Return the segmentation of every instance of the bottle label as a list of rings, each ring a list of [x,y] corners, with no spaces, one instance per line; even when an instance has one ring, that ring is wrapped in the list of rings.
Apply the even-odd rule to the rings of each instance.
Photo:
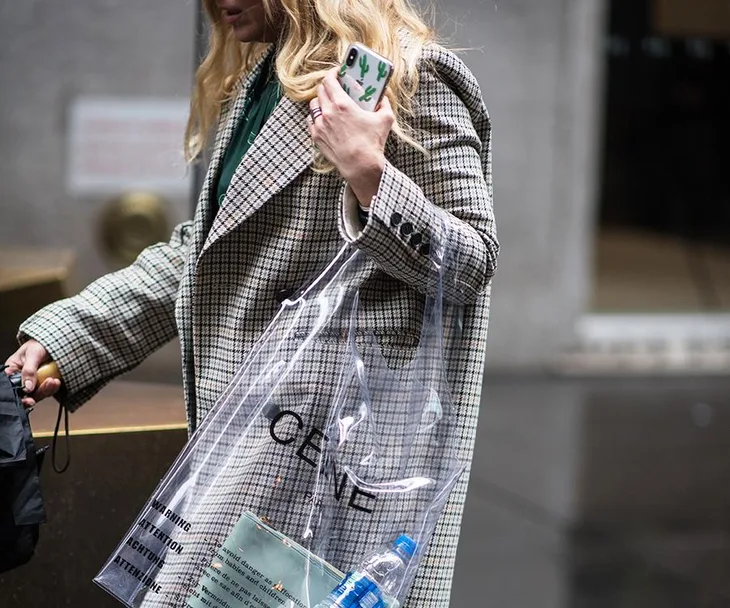
[[[328,602],[332,608],[388,608],[388,605],[382,599],[380,590],[376,584],[366,576],[357,572],[349,572],[342,581],[330,594],[328,598]]]
[[[360,608],[385,608],[385,604],[379,595],[369,590],[365,595],[360,601],[359,604]]]

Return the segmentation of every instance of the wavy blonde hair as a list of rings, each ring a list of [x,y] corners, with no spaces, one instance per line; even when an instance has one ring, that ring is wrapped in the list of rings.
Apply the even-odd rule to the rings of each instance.
[[[275,2],[282,7],[277,9],[277,19],[281,22],[275,68],[284,94],[294,101],[307,102],[315,97],[317,87],[329,69],[340,65],[349,43],[360,42],[392,60],[395,68],[386,93],[393,109],[396,119],[393,131],[399,139],[420,148],[413,138],[407,120],[412,113],[411,100],[418,85],[417,64],[423,48],[436,39],[434,29],[426,24],[408,0],[262,0],[267,18],[272,22]],[[243,75],[252,69],[256,61],[268,47],[268,43],[241,43],[234,38],[231,28],[223,24],[215,0],[204,0],[205,8],[211,24],[208,53],[197,70],[191,102],[191,110],[185,136],[185,150],[187,161],[193,161],[202,154],[219,120],[223,106],[234,97]],[[333,168],[318,158],[319,169],[325,171]],[[402,38],[405,33],[408,43],[404,45]]]

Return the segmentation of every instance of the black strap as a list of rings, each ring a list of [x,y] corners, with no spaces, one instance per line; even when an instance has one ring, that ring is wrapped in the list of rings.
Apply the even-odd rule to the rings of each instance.
[[[58,415],[54,431],[54,434],[52,442],[52,465],[55,472],[60,474],[65,472],[69,467],[71,458],[70,449],[69,429],[68,418],[68,410],[61,401],[59,405]],[[57,465],[56,449],[62,412],[64,416],[65,438],[65,446],[66,458],[63,467],[59,468]]]

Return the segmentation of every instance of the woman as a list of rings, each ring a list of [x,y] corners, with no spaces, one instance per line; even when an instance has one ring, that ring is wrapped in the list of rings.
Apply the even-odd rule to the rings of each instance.
[[[140,363],[144,358],[178,334],[181,340],[188,421],[193,430],[206,415],[284,299],[316,273],[346,239],[365,252],[373,263],[358,288],[369,316],[362,320],[378,337],[389,340],[391,363],[407,363],[420,322],[420,312],[429,279],[429,243],[432,231],[446,221],[458,264],[445,297],[463,305],[462,337],[452,339],[448,368],[458,414],[460,459],[470,463],[475,436],[486,342],[490,281],[495,270],[498,251],[492,207],[490,124],[476,80],[460,60],[434,43],[434,35],[404,0],[205,0],[212,26],[209,52],[197,73],[186,140],[189,159],[199,158],[212,128],[217,126],[211,159],[194,220],[176,227],[170,242],[149,247],[131,267],[99,279],[77,296],[46,307],[21,325],[21,347],[8,361],[11,371],[22,370],[27,391],[26,406],[58,392],[62,383],[51,379],[36,387],[36,370],[45,360],[56,360],[63,377],[62,403],[73,412],[113,378]],[[468,475],[464,475],[455,489],[415,583],[408,605],[412,607],[447,606]],[[361,42],[390,59],[396,67],[385,98],[375,113],[362,110],[340,89],[336,72],[350,42]]]

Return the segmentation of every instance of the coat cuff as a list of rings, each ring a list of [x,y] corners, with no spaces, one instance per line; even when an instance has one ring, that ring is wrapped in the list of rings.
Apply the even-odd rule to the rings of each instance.
[[[89,370],[84,373],[84,365],[91,362],[83,361],[82,349],[71,347],[72,340],[63,338],[70,327],[68,321],[64,321],[64,310],[63,301],[48,306],[32,316],[20,326],[17,337],[18,342],[22,344],[32,339],[41,344],[58,367],[63,381],[62,389],[56,396],[57,400],[70,412],[75,411],[90,399],[107,384],[109,380],[101,380],[90,384],[85,380]]]
[[[428,259],[433,232],[440,233],[444,221],[443,212],[433,204],[425,204],[422,190],[386,160],[378,190],[369,207],[367,221],[364,225],[357,216],[358,201],[348,183],[343,192],[340,219],[340,232],[346,241],[355,244],[364,249],[374,248],[375,258],[381,248],[383,239],[390,240],[393,234],[397,235],[398,248],[408,256],[418,260]],[[404,217],[406,207],[409,211],[408,217]]]
[[[347,184],[343,193],[341,207],[341,228],[347,236],[350,241],[355,240],[366,225],[369,218],[371,202],[367,207],[363,206],[354,193],[349,184]]]

